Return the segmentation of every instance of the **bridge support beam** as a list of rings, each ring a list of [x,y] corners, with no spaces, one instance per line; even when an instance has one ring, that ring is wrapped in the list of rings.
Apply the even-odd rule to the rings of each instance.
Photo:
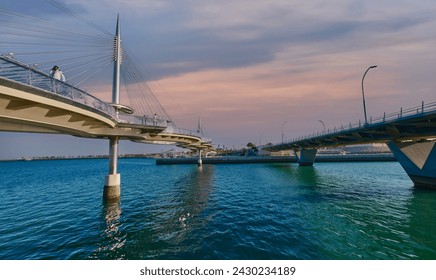
[[[425,187],[436,188],[436,141],[403,142],[390,141],[387,144],[390,149],[413,182],[416,187]]]
[[[202,166],[202,151],[200,148],[198,151],[198,156],[199,154],[198,159],[198,166]]]
[[[110,138],[109,161],[109,175],[106,176],[103,194],[103,199],[112,201],[115,200],[119,200],[120,196],[120,174],[117,173],[118,149],[118,144],[119,140],[117,136]]]
[[[294,149],[294,153],[297,158],[297,160],[299,164],[299,166],[312,166],[315,160],[317,149],[306,149],[302,148],[304,149],[298,150]]]

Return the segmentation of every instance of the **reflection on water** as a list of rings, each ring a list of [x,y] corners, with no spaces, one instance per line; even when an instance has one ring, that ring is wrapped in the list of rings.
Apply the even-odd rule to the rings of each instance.
[[[132,259],[157,258],[162,255],[168,255],[177,254],[181,251],[195,250],[197,240],[188,240],[192,231],[203,227],[211,217],[204,216],[203,210],[208,206],[209,195],[213,188],[212,181],[215,166],[206,166],[200,167],[194,166],[186,173],[171,179],[164,189],[159,189],[150,197],[143,198],[151,193],[136,191],[134,199],[137,203],[138,208],[123,209],[123,213],[128,211],[129,220],[123,217],[120,207],[121,203],[104,205],[103,210],[106,225],[102,243],[99,248],[94,254],[95,257],[109,259],[114,257]],[[136,242],[129,242],[125,240],[133,240]]]
[[[405,211],[410,214],[410,221],[407,225],[408,227],[407,232],[410,237],[413,250],[413,258],[428,259],[432,260],[436,259],[436,241],[434,237],[436,234],[436,209],[435,204],[436,196],[436,192],[433,190],[419,188],[415,188],[412,193],[412,197]]]
[[[121,222],[120,220],[121,214],[121,210],[120,201],[115,202],[113,201],[103,201],[102,206],[102,216],[104,223],[102,226],[101,241],[96,251],[92,254],[91,258],[98,258],[97,255],[103,252],[109,256],[117,255],[117,258],[123,258],[117,253],[125,244],[126,240],[120,231]]]
[[[208,205],[209,195],[213,188],[212,183],[212,179],[214,170],[214,166],[204,166],[200,167],[193,167],[190,172],[174,182],[174,186],[164,197],[169,200],[169,204],[165,209],[164,214],[161,209],[152,209],[159,212],[160,216],[153,216],[156,218],[153,222],[153,228],[157,231],[153,234],[152,238],[157,241],[165,242],[169,246],[177,246],[182,243],[193,229],[197,230],[205,225],[211,217],[205,217],[202,212]],[[194,247],[195,245],[191,243],[190,246]]]
[[[118,231],[120,220],[121,211],[119,202],[108,202],[104,201],[103,204],[103,213],[104,217],[107,227],[105,231],[106,235],[109,237],[113,237]]]

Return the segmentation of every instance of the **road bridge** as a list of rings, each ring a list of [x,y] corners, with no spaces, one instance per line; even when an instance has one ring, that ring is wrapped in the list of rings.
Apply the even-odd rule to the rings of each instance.
[[[315,162],[317,151],[320,148],[359,144],[378,143],[386,143],[390,149],[407,173],[416,186],[432,187],[436,188],[436,102],[425,104],[422,102],[419,106],[413,107],[390,114],[385,114],[377,118],[371,119],[369,123],[362,123],[360,122],[339,127],[334,129],[315,133],[293,139],[287,142],[261,147],[263,150],[272,151],[293,150],[298,160],[300,166],[311,166]]]

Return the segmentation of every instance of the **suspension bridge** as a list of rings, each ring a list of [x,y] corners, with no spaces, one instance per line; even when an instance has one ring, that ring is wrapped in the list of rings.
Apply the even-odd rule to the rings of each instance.
[[[122,45],[120,22],[118,17],[115,34],[110,33],[86,20],[52,0],[52,4],[83,23],[100,31],[98,35],[92,35],[69,31],[53,26],[53,24],[42,19],[0,10],[1,34],[0,51],[12,48],[15,52],[0,53],[0,131],[63,134],[81,137],[109,139],[109,172],[105,180],[103,198],[116,201],[120,196],[121,177],[117,170],[118,148],[120,139],[149,144],[160,144],[175,145],[198,153],[198,164],[202,165],[201,154],[214,149],[210,139],[204,136],[201,125],[195,130],[178,128],[160,104],[126,50]],[[83,89],[85,83],[94,80],[100,83],[102,74],[113,64],[112,95],[111,101],[105,101]],[[52,64],[61,65],[68,80],[64,81],[53,78],[49,73]],[[19,56],[36,61],[24,63]],[[122,102],[122,96],[127,98],[126,103]]]

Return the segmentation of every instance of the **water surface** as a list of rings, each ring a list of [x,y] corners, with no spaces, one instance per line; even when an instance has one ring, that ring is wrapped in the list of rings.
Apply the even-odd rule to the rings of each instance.
[[[316,163],[314,167],[300,167],[296,164],[238,164],[206,165],[199,169],[196,165],[156,165],[153,159],[120,159],[119,166],[122,183],[122,198],[118,204],[105,204],[102,199],[103,182],[109,166],[106,159],[0,162],[0,259],[277,259],[436,259],[436,191],[416,189],[399,164],[395,162],[337,163]]]

